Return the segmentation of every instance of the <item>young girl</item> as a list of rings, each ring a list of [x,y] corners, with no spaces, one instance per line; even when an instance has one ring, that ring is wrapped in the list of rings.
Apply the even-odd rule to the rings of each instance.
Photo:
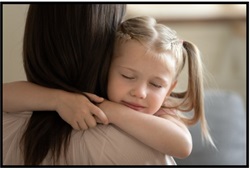
[[[140,17],[130,19],[122,23],[117,33],[117,38],[114,52],[109,74],[108,89],[108,99],[113,102],[106,101],[100,104],[100,108],[106,113],[110,123],[114,124],[146,144],[166,154],[178,157],[176,150],[190,152],[191,148],[191,141],[189,132],[184,124],[189,125],[195,124],[199,120],[201,120],[202,131],[205,138],[214,145],[207,128],[204,112],[203,96],[202,67],[200,55],[196,46],[189,42],[179,39],[174,31],[161,24],[157,24],[153,18],[147,17]],[[186,60],[188,61],[189,73],[187,91],[182,93],[174,93],[173,90],[177,83],[178,77],[184,66]],[[188,118],[185,114],[174,114],[170,115],[169,112],[164,113],[164,108],[179,110],[183,112],[187,112],[194,109],[194,114],[192,118]],[[138,111],[138,115],[132,112],[120,112],[115,109],[116,102],[132,109]],[[147,113],[147,115],[141,113]]]
[[[98,105],[104,112],[108,118],[109,122],[117,126],[140,141],[153,148],[161,152],[175,157],[182,158],[188,156],[191,151],[192,145],[191,137],[185,125],[190,125],[195,123],[200,119],[202,125],[203,133],[208,140],[212,142],[209,134],[207,130],[203,107],[203,95],[202,82],[201,63],[199,53],[196,47],[189,42],[178,39],[173,31],[163,25],[156,23],[154,19],[146,17],[140,17],[138,18],[130,19],[121,24],[120,28],[117,33],[117,40],[112,63],[110,69],[108,84],[108,97],[109,101],[106,100]],[[177,79],[185,64],[185,60],[188,60],[189,68],[189,83],[187,91],[183,93],[175,93],[172,91],[176,85]],[[190,119],[186,118],[180,114],[173,112],[173,114],[165,114],[164,109],[176,109],[182,111],[189,111],[194,109],[194,116]],[[71,95],[65,92],[63,101],[66,101],[66,97]],[[68,108],[70,103],[74,101],[67,100]],[[59,104],[56,104],[56,108],[63,107]],[[95,98],[89,94],[86,94],[92,99]],[[59,113],[64,109],[57,109]],[[59,100],[56,103],[64,103]],[[82,128],[87,129],[88,125]],[[88,121],[84,120],[86,125]]]

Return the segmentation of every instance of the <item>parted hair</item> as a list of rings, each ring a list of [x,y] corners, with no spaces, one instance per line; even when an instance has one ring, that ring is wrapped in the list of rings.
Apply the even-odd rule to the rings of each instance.
[[[203,80],[203,71],[201,57],[200,52],[196,45],[188,41],[178,38],[175,31],[163,24],[158,23],[155,19],[151,17],[144,16],[140,17],[131,18],[121,23],[116,35],[116,44],[122,43],[128,41],[132,39],[137,41],[147,48],[149,52],[152,52],[153,56],[165,62],[164,58],[166,53],[170,53],[175,61],[175,69],[174,76],[175,80],[177,80],[184,67],[187,61],[188,69],[188,82],[187,89],[183,92],[176,92],[172,91],[170,96],[162,107],[173,109],[176,109],[182,112],[179,116],[183,122],[187,125],[191,125],[195,124],[199,121],[201,122],[202,136],[214,146],[215,146],[209,132],[208,127],[205,116],[204,107]],[[190,116],[185,116],[185,112],[189,112],[193,109],[194,113],[191,118]]]
[[[125,14],[126,9],[126,5],[120,4],[63,4],[43,3],[45,4],[31,4],[28,11],[26,21],[23,44],[23,58],[24,66],[27,78],[30,82],[47,87],[60,89],[71,92],[78,93],[87,92],[96,94],[100,96],[106,97],[108,71],[114,46],[115,38],[115,33]],[[37,165],[41,164],[45,157],[50,154],[55,165],[59,157],[64,151],[64,155],[66,155],[72,129],[72,127],[63,120],[56,111],[34,111],[30,119],[20,142],[24,156],[24,165]]]

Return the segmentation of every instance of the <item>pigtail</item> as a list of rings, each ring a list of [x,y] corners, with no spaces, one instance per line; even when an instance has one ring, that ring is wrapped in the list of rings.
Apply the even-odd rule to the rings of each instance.
[[[191,125],[195,124],[196,123],[200,120],[202,135],[202,139],[205,139],[204,138],[209,142],[215,147],[215,145],[210,135],[209,130],[205,116],[204,105],[203,81],[202,64],[199,50],[198,49],[195,45],[190,42],[186,41],[183,41],[183,60],[187,60],[188,64],[188,84],[187,91],[180,96],[178,97],[183,97],[183,101],[181,105],[181,109],[179,110],[186,111],[190,111],[194,108],[194,113],[192,118],[182,118],[182,119],[186,124]]]
[[[204,120],[206,120],[202,117],[204,116],[204,104],[203,95],[204,97],[203,90],[203,81],[202,68],[199,50],[198,50],[196,46],[189,42],[185,41],[183,43],[183,56],[184,60],[187,60],[188,64],[188,83],[187,90],[184,96],[184,99],[182,104],[182,108],[186,111],[190,111],[194,108],[194,114],[192,118],[187,120],[186,119],[187,124],[192,125],[198,122],[199,119]]]

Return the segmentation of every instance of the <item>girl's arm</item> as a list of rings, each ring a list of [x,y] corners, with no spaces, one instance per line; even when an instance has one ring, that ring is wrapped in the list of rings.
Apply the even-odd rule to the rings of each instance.
[[[188,156],[191,152],[192,148],[192,139],[190,134],[186,126],[180,121],[176,118],[170,115],[165,114],[160,117],[139,112],[122,105],[112,102],[104,100],[99,106],[106,114],[108,118],[110,123],[112,123],[145,144],[163,153],[179,158],[184,158]]]
[[[96,124],[95,118],[92,115],[96,116],[102,123],[107,124],[108,120],[106,116],[98,107],[93,104],[83,95],[72,93],[57,89],[52,89],[44,87],[28,82],[22,81],[18,82],[7,83],[3,84],[3,112],[18,112],[29,111],[50,110],[54,110],[58,112],[61,117],[75,129],[86,129],[89,127],[94,127]],[[97,102],[101,102],[104,100],[97,96],[92,94],[88,94],[91,100]]]

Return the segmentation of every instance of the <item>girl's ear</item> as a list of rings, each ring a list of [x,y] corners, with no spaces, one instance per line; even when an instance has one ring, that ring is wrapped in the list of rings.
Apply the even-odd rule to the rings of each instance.
[[[169,89],[168,93],[167,94],[168,97],[170,94],[176,86],[177,84],[177,80],[176,80],[174,81],[173,82],[170,88]]]

